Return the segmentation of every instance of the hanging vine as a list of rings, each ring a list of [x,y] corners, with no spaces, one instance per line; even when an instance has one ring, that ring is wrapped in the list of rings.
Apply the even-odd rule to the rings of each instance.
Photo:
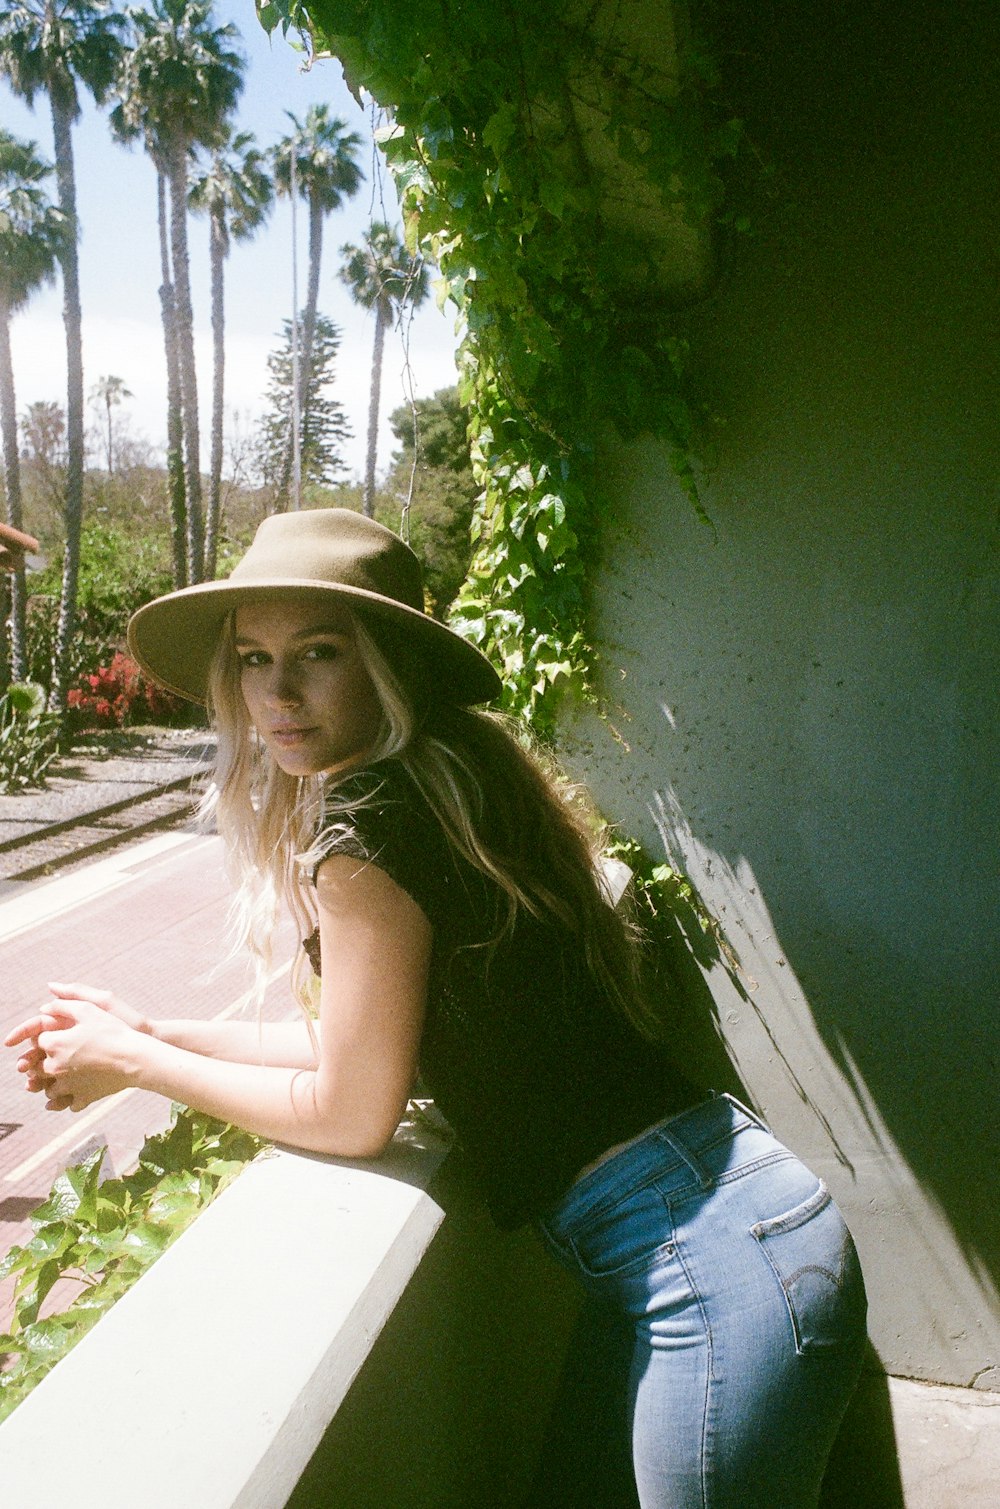
[[[486,650],[504,670],[506,706],[527,716],[542,738],[552,734],[558,700],[567,687],[589,696],[596,681],[587,627],[587,593],[598,545],[598,517],[608,505],[595,465],[594,438],[611,424],[624,437],[653,432],[666,440],[680,481],[700,514],[691,454],[692,403],[684,385],[687,349],[663,290],[662,237],[696,240],[722,211],[721,161],[737,151],[740,125],[712,114],[712,66],[690,39],[645,55],[636,47],[637,7],[541,0],[529,8],[503,0],[270,0],[258,8],[264,27],[298,28],[316,54],[338,57],[352,90],[368,92],[389,115],[378,135],[397,186],[411,251],[422,250],[440,268],[440,290],[459,310],[461,395],[469,410],[474,463],[483,491],[474,527],[478,553],[452,616],[456,627]],[[620,214],[622,180],[644,213]],[[672,13],[666,4],[655,7],[649,25],[668,24]]]

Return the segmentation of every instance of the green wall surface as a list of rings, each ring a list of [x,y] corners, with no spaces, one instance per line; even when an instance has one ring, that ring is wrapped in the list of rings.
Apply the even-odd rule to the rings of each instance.
[[[870,1287],[873,1341],[887,1370],[908,1376],[1000,1390],[998,934],[998,478],[1000,474],[1000,91],[993,8],[967,4],[868,7],[769,0],[752,6],[712,7],[726,92],[775,175],[754,194],[752,235],[721,251],[717,286],[687,316],[697,390],[706,402],[704,500],[716,532],[697,522],[656,442],[606,442],[603,461],[617,512],[608,519],[596,610],[616,735],[584,713],[566,723],[570,767],[588,779],[606,812],[686,869],[738,955],[741,969],[712,968],[683,1025],[709,1079],[723,1079],[718,1038],[738,1080],[783,1137],[828,1180],[855,1230]]]

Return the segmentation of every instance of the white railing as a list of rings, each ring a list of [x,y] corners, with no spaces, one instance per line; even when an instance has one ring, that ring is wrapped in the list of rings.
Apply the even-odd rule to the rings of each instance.
[[[530,1237],[499,1235],[467,1193],[445,1211],[428,1187],[436,1177],[447,1184],[447,1142],[411,1123],[377,1164],[352,1164],[280,1150],[253,1162],[0,1426],[0,1500],[7,1509],[66,1504],[89,1509],[278,1509],[285,1505],[444,1221],[445,1227],[414,1293],[422,1310],[382,1356],[376,1396],[365,1395],[365,1419],[341,1432],[329,1471],[344,1480],[344,1504],[516,1503],[533,1463],[575,1307]],[[451,1422],[452,1440],[424,1449],[443,1419]],[[509,1382],[506,1400],[492,1396],[498,1374]],[[504,1488],[483,1485],[483,1474],[503,1481]],[[410,1492],[422,1473],[424,1499]]]

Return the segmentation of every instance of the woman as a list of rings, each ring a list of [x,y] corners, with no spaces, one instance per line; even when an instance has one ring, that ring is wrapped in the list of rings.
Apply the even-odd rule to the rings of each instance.
[[[586,819],[497,718],[473,709],[499,692],[498,677],[476,649],[424,614],[419,563],[391,532],[351,511],[322,510],[269,517],[230,579],[178,591],[140,609],[130,624],[130,649],[148,674],[171,691],[208,701],[219,733],[215,813],[239,875],[238,916],[263,976],[278,906],[290,906],[319,979],[318,1032],[302,1023],[149,1021],[102,990],[55,984],[53,1005],[11,1033],[28,1086],[54,1109],[76,1109],[128,1085],[151,1089],[275,1140],[340,1156],[376,1157],[393,1137],[418,1071],[462,1140],[500,1226],[534,1222],[558,1257],[578,1272],[591,1295],[630,1320],[628,1393],[635,1481],[641,1506],[793,1506],[815,1504],[824,1463],[857,1374],[864,1336],[864,1293],[851,1238],[822,1184],[730,1097],[705,1096],[651,1039],[633,937],[603,895]]]

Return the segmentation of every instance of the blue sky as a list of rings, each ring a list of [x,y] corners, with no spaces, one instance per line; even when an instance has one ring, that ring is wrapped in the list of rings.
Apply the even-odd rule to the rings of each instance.
[[[121,410],[133,430],[161,446],[165,435],[165,375],[158,300],[159,273],[155,171],[141,149],[125,149],[113,143],[105,116],[87,99],[74,138],[81,237],[81,279],[86,387],[109,373],[121,377],[135,396]],[[260,412],[267,379],[266,359],[282,323],[291,313],[291,208],[285,199],[277,201],[269,223],[253,242],[233,247],[226,270],[227,408],[235,414],[235,427],[244,433]],[[217,23],[234,22],[249,65],[236,123],[266,148],[289,130],[288,110],[302,118],[310,103],[324,101],[370,144],[372,122],[346,89],[339,64],[326,59],[304,72],[300,55],[278,34],[269,40],[256,21],[252,0],[216,0]],[[388,174],[378,172],[371,145],[364,152],[365,183],[357,196],[326,221],[319,306],[343,331],[335,394],[346,411],[354,433],[345,455],[353,475],[363,470],[373,317],[355,306],[337,276],[340,245],[358,240],[371,216],[398,223],[398,211]],[[65,400],[65,364],[59,285],[40,293],[14,321],[13,340],[18,408],[40,399]],[[424,396],[454,381],[454,311],[439,312],[432,297],[412,319],[408,358],[415,394]],[[207,221],[193,216],[189,226],[203,443],[203,465],[207,465],[211,367]],[[51,117],[44,96],[29,110],[0,80],[0,123],[16,134],[35,141],[43,155],[52,158]],[[386,416],[404,400],[405,354],[400,336],[386,341],[379,465],[388,463],[392,442]],[[299,298],[305,297],[307,227],[303,205],[298,216]]]

